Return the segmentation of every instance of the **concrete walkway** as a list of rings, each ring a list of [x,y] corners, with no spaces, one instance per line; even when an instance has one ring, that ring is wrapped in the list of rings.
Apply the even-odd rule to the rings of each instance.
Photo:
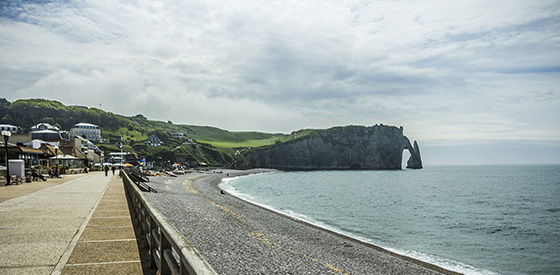
[[[139,251],[131,224],[121,180],[115,176],[106,177],[103,173],[98,172],[64,177],[67,181],[34,192],[32,185],[39,185],[48,183],[55,184],[55,180],[50,179],[46,182],[34,182],[21,185],[0,187],[0,193],[11,193],[17,195],[0,203],[0,274],[83,274],[106,273],[99,266],[91,264],[102,262],[104,266],[114,263],[126,262],[126,267],[117,267],[116,272],[106,271],[115,274],[142,274],[142,268]],[[112,247],[99,245],[119,242],[110,242],[113,237],[124,241],[126,245],[120,244]],[[128,255],[125,261],[116,255]],[[22,194],[25,188],[32,191],[27,194]],[[96,258],[91,255],[106,255],[103,258]],[[115,230],[124,232],[121,236]],[[114,255],[113,259],[107,255]]]
[[[17,185],[11,185],[5,186],[6,182],[4,178],[0,178],[0,202],[1,202],[18,197],[49,187],[61,184],[69,181],[75,179],[89,175],[87,174],[72,174],[70,175],[64,175],[60,178],[50,178],[46,181],[34,181],[30,183],[26,183]]]

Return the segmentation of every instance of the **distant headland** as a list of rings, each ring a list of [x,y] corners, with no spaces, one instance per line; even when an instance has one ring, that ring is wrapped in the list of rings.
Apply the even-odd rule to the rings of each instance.
[[[407,163],[407,168],[422,169],[422,163],[418,144],[415,140],[414,147],[408,138],[403,135],[403,127],[388,126],[380,124],[369,127],[359,126],[334,127],[326,130],[316,130],[301,137],[297,138],[297,132],[293,133],[294,139],[286,142],[259,148],[247,152],[244,168],[272,168],[286,170],[312,170],[335,169],[378,169],[382,170],[395,169],[401,169],[403,153],[404,149],[410,151],[410,157]]]

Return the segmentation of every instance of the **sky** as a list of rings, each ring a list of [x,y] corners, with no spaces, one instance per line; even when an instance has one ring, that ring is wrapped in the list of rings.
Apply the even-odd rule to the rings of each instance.
[[[290,132],[306,128],[326,128],[342,125],[370,125],[379,124],[403,126],[405,134],[412,140],[418,140],[425,163],[441,164],[534,163],[560,163],[560,0],[457,1],[351,1],[335,0],[282,1],[146,0],[18,1],[0,0],[0,96],[12,101],[25,98],[45,98],[59,101],[67,105],[85,105],[128,116],[142,114],[148,118],[182,124],[209,125],[232,131]]]

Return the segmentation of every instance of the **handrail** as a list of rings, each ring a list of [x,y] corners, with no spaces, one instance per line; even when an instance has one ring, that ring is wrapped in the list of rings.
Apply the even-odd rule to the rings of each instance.
[[[147,245],[150,251],[150,259],[152,267],[157,267],[161,274],[177,274],[184,275],[189,274],[193,275],[197,274],[217,274],[216,272],[197,250],[168,220],[153,204],[133,182],[124,170],[121,170],[120,174],[123,179],[124,186],[130,201],[133,214],[137,217],[139,227],[142,233],[146,235]]]

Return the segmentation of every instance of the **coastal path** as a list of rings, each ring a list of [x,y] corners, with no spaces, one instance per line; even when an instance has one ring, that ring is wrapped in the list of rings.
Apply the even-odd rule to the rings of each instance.
[[[87,174],[65,175],[60,179],[52,179],[20,185],[0,186],[0,274],[155,274],[155,271],[149,268],[147,260],[147,252],[139,248],[129,212],[122,181],[117,175],[106,176],[101,172],[92,172]]]

